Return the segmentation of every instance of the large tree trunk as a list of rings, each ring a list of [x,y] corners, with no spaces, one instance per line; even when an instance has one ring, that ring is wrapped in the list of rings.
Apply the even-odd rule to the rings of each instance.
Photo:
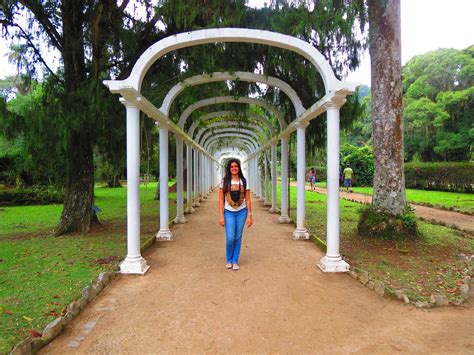
[[[58,228],[54,231],[56,235],[73,232],[86,233],[90,228],[91,222],[98,219],[92,209],[94,190],[93,144],[91,129],[86,120],[82,120],[83,124],[76,128],[71,128],[68,151],[64,205]],[[63,26],[63,39],[62,56],[64,63],[64,73],[67,99],[62,103],[73,107],[65,107],[65,112],[74,112],[78,115],[83,114],[78,106],[82,105],[78,96],[74,99],[76,92],[86,80],[86,75],[84,55],[83,28],[84,24],[83,1],[63,0],[61,7],[61,11]]]
[[[59,225],[55,233],[57,235],[73,232],[88,233],[92,222],[98,220],[92,208],[93,203],[94,185],[93,154],[91,140],[87,133],[75,132],[71,140],[71,147],[75,147],[70,152],[67,165],[67,170],[64,205]]]
[[[371,78],[372,100],[373,134],[375,162],[373,206],[376,210],[394,215],[398,215],[404,213],[406,206],[404,170],[403,110],[402,94],[400,8],[400,0],[369,0],[370,42],[370,50],[372,74]]]

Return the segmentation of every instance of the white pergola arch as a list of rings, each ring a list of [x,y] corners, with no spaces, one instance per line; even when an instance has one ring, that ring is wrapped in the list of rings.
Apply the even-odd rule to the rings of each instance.
[[[200,142],[202,146],[207,147],[206,142],[207,142],[209,138],[219,135],[221,133],[229,133],[236,134],[240,133],[242,134],[246,134],[247,136],[254,137],[256,142],[258,142],[258,147],[259,147],[266,141],[263,137],[259,137],[253,130],[240,127],[228,127],[225,129],[218,129],[212,130],[204,134],[205,135],[201,138]]]
[[[176,98],[185,88],[212,82],[226,81],[230,80],[235,81],[239,81],[256,82],[279,88],[283,92],[288,96],[294,106],[296,115],[302,114],[305,110],[299,97],[294,89],[285,82],[277,78],[249,72],[236,72],[232,73],[224,72],[217,72],[210,74],[203,74],[188,78],[174,86],[168,93],[164,99],[160,110],[167,115],[169,115],[169,111],[172,104]]]
[[[227,133],[222,133],[214,135],[212,138],[205,142],[205,146],[208,151],[214,142],[219,139],[228,137],[233,138],[233,137],[237,138],[241,138],[243,140],[248,141],[249,145],[250,143],[252,148],[254,152],[257,151],[260,146],[259,141],[254,138],[244,134],[235,132],[236,133],[232,133],[226,132]]]
[[[194,137],[194,133],[198,126],[200,122],[210,119],[221,117],[229,117],[233,118],[236,114],[232,111],[217,111],[199,117],[198,119],[195,119],[187,132],[190,137]],[[247,113],[245,117],[255,120],[262,124],[262,126],[269,130],[270,134],[274,135],[275,133],[274,129],[270,121],[266,117],[259,115],[251,113]]]
[[[167,208],[167,176],[162,178],[167,172],[168,153],[167,147],[169,129],[176,135],[178,152],[181,142],[181,155],[183,141],[201,157],[202,163],[198,166],[212,175],[211,181],[216,181],[212,166],[217,160],[197,143],[180,127],[172,122],[167,115],[150,103],[140,92],[142,82],[150,66],[161,57],[173,50],[206,43],[225,42],[242,42],[269,45],[292,51],[304,57],[315,66],[322,78],[326,92],[325,96],[303,112],[288,126],[280,121],[280,133],[258,148],[255,152],[248,156],[246,161],[253,176],[258,172],[256,161],[259,155],[270,146],[274,157],[277,142],[281,139],[282,149],[282,164],[287,153],[287,138],[292,132],[297,131],[297,159],[298,193],[297,228],[293,234],[295,239],[308,238],[308,233],[304,225],[305,135],[305,129],[309,121],[326,111],[328,119],[327,150],[328,172],[327,181],[328,191],[327,214],[327,253],[318,265],[325,272],[348,271],[348,265],[342,260],[339,250],[339,109],[345,101],[345,96],[354,93],[357,84],[342,82],[336,78],[329,64],[318,50],[309,43],[290,36],[268,31],[233,28],[219,28],[183,33],[160,40],[146,50],[135,64],[129,77],[123,80],[114,80],[104,81],[111,91],[122,95],[122,102],[126,107],[127,121],[127,256],[121,264],[121,272],[143,274],[149,267],[140,252],[139,157],[139,110],[160,123],[160,184],[163,188],[161,198]],[[163,219],[164,207],[160,206],[160,229],[157,239],[171,239],[171,233]],[[282,170],[282,182],[287,179]]]
[[[207,131],[211,130],[211,133],[215,132],[217,128],[221,128],[227,126],[236,126],[239,128],[252,128],[258,131],[266,141],[271,138],[263,129],[260,125],[253,124],[249,123],[243,123],[236,121],[222,121],[211,124],[197,132],[195,139],[198,143],[202,137],[210,132]]]
[[[280,126],[280,130],[287,126],[287,125],[281,112],[273,105],[263,100],[253,98],[245,97],[221,96],[223,97],[216,97],[205,99],[198,101],[186,108],[181,115],[177,125],[183,129],[184,129],[187,120],[192,113],[197,110],[204,107],[218,104],[229,103],[234,103],[253,104],[262,107],[275,115],[278,121]]]

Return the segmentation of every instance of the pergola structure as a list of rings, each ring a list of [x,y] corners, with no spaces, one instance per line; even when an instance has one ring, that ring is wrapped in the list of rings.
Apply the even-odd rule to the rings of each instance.
[[[120,266],[122,273],[143,274],[150,268],[140,253],[139,136],[139,111],[143,112],[159,124],[160,156],[160,228],[157,234],[157,240],[169,240],[173,238],[168,223],[168,136],[170,131],[175,135],[177,151],[177,214],[174,223],[186,223],[185,212],[191,213],[218,183],[222,177],[221,162],[228,157],[238,157],[242,162],[249,186],[255,195],[271,207],[269,211],[273,213],[280,212],[279,223],[289,223],[287,190],[288,186],[288,138],[295,130],[297,135],[297,207],[296,228],[293,233],[293,239],[309,239],[309,234],[304,224],[305,216],[305,130],[310,121],[327,111],[327,252],[317,265],[325,272],[348,272],[349,266],[341,257],[339,251],[339,109],[345,102],[345,97],[355,92],[357,84],[338,81],[328,63],[319,51],[310,44],[294,37],[268,31],[236,28],[217,28],[183,33],[162,39],[147,49],[137,61],[129,77],[123,80],[104,80],[111,92],[121,94],[120,100],[126,108],[127,160],[127,256]],[[169,90],[160,108],[156,107],[143,96],[140,90],[146,73],[155,61],[171,51],[187,47],[217,42],[241,42],[268,45],[292,51],[308,60],[320,72],[325,88],[325,95],[310,107],[304,108],[300,99],[292,87],[280,79],[247,72],[222,72],[191,77],[176,85]],[[186,87],[227,80],[235,80],[261,83],[276,87],[287,95],[295,109],[296,119],[287,125],[282,113],[270,103],[250,97],[238,98],[227,96],[210,98],[196,102],[183,111],[177,124],[169,119],[169,110],[174,100]],[[195,110],[222,103],[256,104],[268,113],[263,115],[248,114],[244,123],[230,111],[218,111],[206,114],[194,121],[186,132],[186,122]],[[277,143],[281,143],[281,205],[279,210],[276,201],[277,187]],[[183,143],[186,144],[187,188],[187,205],[185,210],[183,202]],[[216,118],[222,119],[199,130],[199,122]],[[271,161],[269,172],[265,162],[263,174],[259,166],[259,159],[263,156],[264,162]],[[277,131],[266,115],[276,116],[279,124]],[[271,176],[271,193],[269,186]]]

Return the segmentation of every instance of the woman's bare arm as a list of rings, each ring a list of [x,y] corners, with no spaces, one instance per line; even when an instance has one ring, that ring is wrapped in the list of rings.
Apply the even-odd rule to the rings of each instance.
[[[223,226],[225,225],[224,216],[224,192],[222,188],[220,188],[219,191],[219,222],[221,226]]]
[[[252,208],[251,203],[250,190],[246,190],[246,197],[245,197],[247,209],[248,209],[247,225],[248,227],[252,226],[253,222],[252,215]]]

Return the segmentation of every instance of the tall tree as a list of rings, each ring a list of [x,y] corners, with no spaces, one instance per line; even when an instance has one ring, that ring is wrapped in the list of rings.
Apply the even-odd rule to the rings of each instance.
[[[374,157],[375,161],[373,207],[377,210],[394,215],[403,214],[406,208],[404,169],[403,109],[402,90],[401,59],[400,0],[369,0],[369,42],[372,72],[371,77]]]
[[[127,1],[123,1],[119,6],[115,0],[88,1],[62,0],[49,1],[43,0],[23,0],[19,1],[2,1],[0,8],[0,23],[3,27],[5,36],[19,37],[33,53],[36,60],[43,63],[48,72],[44,100],[44,107],[36,111],[43,111],[38,121],[39,127],[50,126],[53,121],[53,127],[43,139],[58,142],[65,158],[64,180],[65,192],[64,206],[56,234],[72,232],[87,232],[95,216],[92,208],[94,185],[93,147],[100,133],[100,128],[108,125],[103,123],[108,115],[100,108],[111,96],[100,82],[109,75],[111,65],[118,57],[124,60],[122,51],[118,55],[115,51],[117,44],[113,35],[122,29]],[[47,64],[42,54],[44,44],[60,52],[63,67],[57,74]],[[152,29],[158,19],[149,22]]]

